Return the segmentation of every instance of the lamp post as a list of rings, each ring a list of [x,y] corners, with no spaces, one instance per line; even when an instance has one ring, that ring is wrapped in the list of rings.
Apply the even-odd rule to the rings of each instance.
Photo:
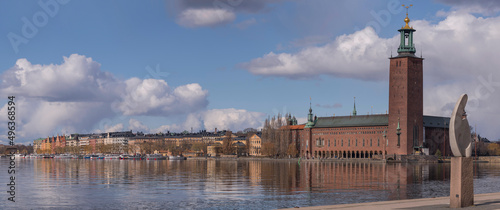
[[[396,135],[397,133],[398,139],[397,145],[399,148],[400,144],[400,137],[401,131],[400,133],[401,129],[399,123],[399,118],[398,120],[398,125],[396,131],[397,129]]]
[[[384,130],[384,134],[383,135],[384,141],[383,146],[384,144],[383,151],[383,159],[385,160],[386,159],[385,155],[386,151],[387,140],[386,139],[387,135],[386,137],[386,130]]]

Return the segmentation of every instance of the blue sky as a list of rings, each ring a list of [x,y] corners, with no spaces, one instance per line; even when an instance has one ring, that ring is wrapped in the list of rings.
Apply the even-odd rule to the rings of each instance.
[[[260,127],[265,116],[289,112],[304,122],[311,97],[314,111],[317,116],[350,115],[355,97],[358,114],[385,113],[388,107],[388,57],[398,49],[397,31],[404,23],[405,12],[400,4],[415,4],[408,12],[416,31],[417,54],[424,56],[424,114],[448,116],[460,93],[469,93],[471,100],[477,99],[469,111],[471,123],[478,125],[480,133],[491,139],[499,139],[500,133],[494,129],[500,121],[491,115],[496,104],[500,103],[499,84],[500,76],[496,68],[500,62],[492,55],[500,45],[499,3],[495,1],[400,1],[396,0],[374,1],[303,1],[285,0],[263,1],[216,0],[158,1],[71,1],[42,0],[38,1],[0,1],[0,45],[1,93],[4,98],[8,95],[16,95],[18,103],[18,142],[28,142],[38,137],[60,134],[126,130],[156,132],[208,129],[222,129],[241,130],[248,127]],[[2,105],[1,113],[5,114],[6,106]]]

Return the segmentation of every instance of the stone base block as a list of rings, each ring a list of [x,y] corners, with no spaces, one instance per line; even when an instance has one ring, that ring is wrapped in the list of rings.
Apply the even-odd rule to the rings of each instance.
[[[473,179],[473,157],[452,157],[451,162],[451,169],[450,192],[450,208],[459,208],[466,207],[474,205]]]

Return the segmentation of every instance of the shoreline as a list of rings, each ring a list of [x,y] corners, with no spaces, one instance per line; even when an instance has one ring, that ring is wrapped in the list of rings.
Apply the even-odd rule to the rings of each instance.
[[[351,162],[360,163],[358,162],[365,163],[451,163],[448,159],[439,162],[437,161],[414,161],[410,160],[406,161],[391,160],[375,159],[354,158],[340,159],[331,159],[325,158],[327,159],[300,159],[300,162],[342,162],[353,163]],[[192,159],[193,160],[233,160],[240,161],[249,160],[272,161],[281,161],[298,162],[300,158],[281,158],[259,157],[188,157],[188,160]],[[484,157],[479,157],[479,159],[474,161],[474,163],[500,163],[500,156],[486,156]]]

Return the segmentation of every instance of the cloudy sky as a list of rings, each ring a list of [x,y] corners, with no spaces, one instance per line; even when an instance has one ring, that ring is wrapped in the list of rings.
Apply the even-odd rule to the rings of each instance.
[[[468,107],[469,121],[484,136],[493,140],[500,139],[498,108],[500,103],[500,60],[497,55],[500,47],[500,1],[488,0],[469,1],[435,0],[418,1],[382,0],[332,1],[258,0],[100,1],[39,0],[35,1],[0,1],[0,8],[0,71],[0,125],[0,143],[6,143],[7,96],[16,95],[17,143],[27,143],[38,137],[61,134],[128,130],[148,132],[225,129],[240,130],[250,127],[260,128],[265,117],[279,113],[291,113],[304,123],[311,97],[314,113],[319,116],[350,115],[355,97],[358,114],[385,113],[388,108],[388,57],[396,54],[398,43],[398,30],[404,23],[405,11],[400,4],[415,4],[409,11],[410,23],[416,30],[415,39],[417,54],[424,56],[424,115],[449,116],[460,94],[468,92],[470,101]]]

